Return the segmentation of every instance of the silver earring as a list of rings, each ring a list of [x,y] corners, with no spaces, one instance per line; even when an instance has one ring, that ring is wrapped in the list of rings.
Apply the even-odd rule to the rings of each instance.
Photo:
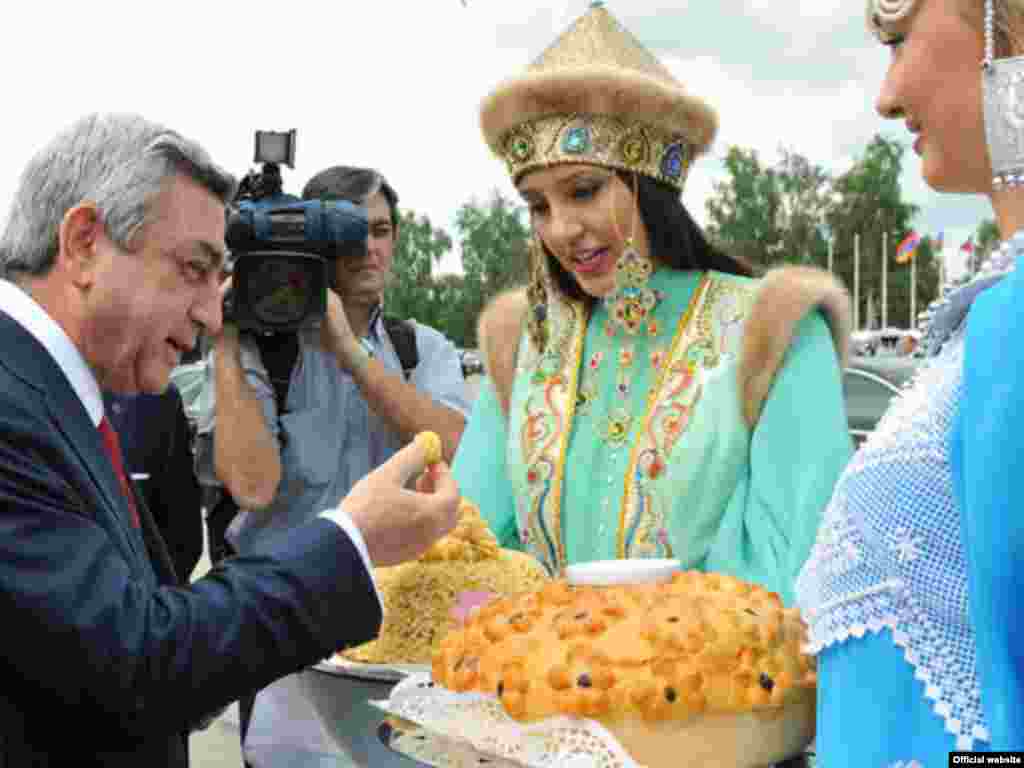
[[[995,59],[994,29],[995,17],[994,0],[985,0],[985,56],[982,66],[982,78],[986,137],[993,174],[993,186],[996,190],[1024,186],[1024,57]]]

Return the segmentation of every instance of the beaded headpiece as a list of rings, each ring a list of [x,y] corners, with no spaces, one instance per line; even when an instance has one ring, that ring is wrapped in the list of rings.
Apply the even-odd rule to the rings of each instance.
[[[710,146],[717,128],[717,117],[709,105],[689,94],[664,66],[599,3],[595,4],[538,57],[524,74],[502,83],[483,101],[480,127],[491,149],[505,163],[514,180],[529,171],[561,163],[586,163],[645,174],[682,190],[693,160]]]
[[[505,164],[514,182],[528,172],[559,164],[580,163],[639,173],[682,190],[694,159],[708,149],[717,131],[717,116],[709,105],[689,93],[660,62],[597,1],[573,24],[527,68],[526,72],[499,85],[481,104],[481,128],[489,147]],[[544,351],[568,309],[565,299],[555,287],[539,242],[531,246],[528,329],[537,351]]]

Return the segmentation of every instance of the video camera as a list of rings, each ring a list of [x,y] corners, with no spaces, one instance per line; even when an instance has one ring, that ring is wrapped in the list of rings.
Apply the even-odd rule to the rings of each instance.
[[[339,258],[353,257],[365,251],[368,226],[367,209],[345,201],[306,201],[282,192],[281,164],[294,168],[296,130],[285,132],[256,131],[254,162],[263,164],[261,172],[250,171],[243,179],[235,199],[228,209],[225,240],[231,256],[232,287],[224,299],[224,321],[235,324],[240,330],[264,333],[290,332],[319,325],[326,313],[330,263]]]

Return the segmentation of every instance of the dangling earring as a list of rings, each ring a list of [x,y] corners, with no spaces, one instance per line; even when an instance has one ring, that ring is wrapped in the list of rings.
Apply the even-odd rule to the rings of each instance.
[[[1024,186],[1024,56],[995,60],[995,17],[994,0],[985,0],[985,56],[982,66],[983,96],[986,137],[993,174],[993,186],[995,190]]]
[[[612,322],[621,327],[630,335],[638,334],[642,326],[658,304],[657,294],[647,283],[653,271],[653,264],[649,259],[641,255],[630,238],[625,242],[625,247],[616,264],[615,281],[615,289],[605,300]]]
[[[630,335],[637,335],[659,302],[659,294],[648,285],[648,281],[654,269],[653,262],[638,251],[631,234],[625,241],[623,251],[616,263],[615,290],[604,299],[612,323],[622,328]],[[637,187],[637,178],[634,174],[634,206],[638,206]],[[634,208],[634,217],[631,229],[635,232],[636,220],[636,208]]]
[[[527,287],[528,311],[527,325],[529,334],[538,352],[543,352],[546,347],[548,339],[548,293],[550,280],[545,263],[546,258],[543,249],[537,241],[536,236],[531,237],[529,260],[531,267],[531,278]]]

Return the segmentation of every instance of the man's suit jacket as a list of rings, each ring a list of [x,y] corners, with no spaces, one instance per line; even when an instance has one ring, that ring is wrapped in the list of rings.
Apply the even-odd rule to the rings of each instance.
[[[187,588],[174,587],[175,576],[162,540],[144,504],[139,505],[143,528],[136,529],[99,435],[80,399],[51,355],[15,321],[0,311],[0,600],[3,658],[0,676],[0,767],[59,766],[187,766],[187,733],[191,726],[229,702],[326,657],[335,650],[370,640],[379,629],[381,615],[372,582],[351,539],[333,522],[320,519],[271,542],[251,555],[230,561]]]
[[[145,474],[149,477],[136,483],[166,544],[177,573],[186,582],[203,554],[203,526],[200,485],[195,474],[189,426],[181,396],[172,383],[165,392],[160,394],[120,395],[104,391],[103,398],[106,413],[119,435],[127,472]]]

